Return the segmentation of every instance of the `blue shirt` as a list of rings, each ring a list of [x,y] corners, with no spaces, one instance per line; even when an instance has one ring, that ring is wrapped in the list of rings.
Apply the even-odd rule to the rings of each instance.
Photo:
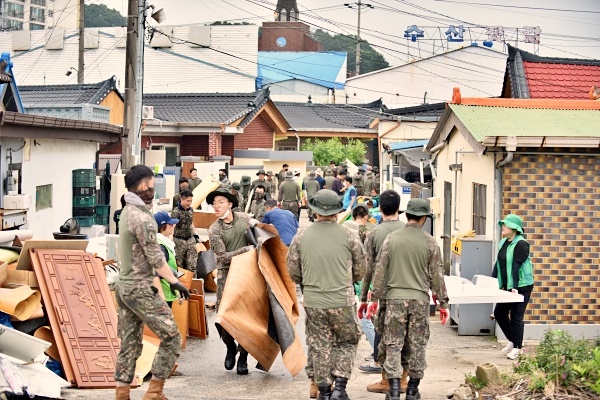
[[[356,206],[356,195],[357,193],[355,187],[351,185],[351,186],[348,187],[344,193],[343,206],[343,210],[347,210],[350,204],[352,197],[354,197],[355,199],[353,206],[353,209],[355,205]]]
[[[317,175],[316,179],[319,183],[320,189],[324,189],[323,188],[325,184],[325,182],[324,178],[318,175]]]
[[[262,223],[274,225],[286,246],[289,246],[299,227],[298,222],[294,214],[288,210],[284,210],[279,208],[275,208],[265,214]]]

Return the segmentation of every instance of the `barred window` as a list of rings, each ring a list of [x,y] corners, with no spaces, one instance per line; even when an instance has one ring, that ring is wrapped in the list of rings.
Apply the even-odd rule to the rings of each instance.
[[[487,186],[482,184],[473,183],[473,229],[477,235],[485,235],[486,231],[486,194]]]

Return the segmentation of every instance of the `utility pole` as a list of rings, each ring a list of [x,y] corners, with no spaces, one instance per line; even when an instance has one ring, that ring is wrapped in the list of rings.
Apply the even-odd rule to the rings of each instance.
[[[122,169],[129,169],[137,162],[136,156],[140,156],[142,96],[143,72],[143,57],[144,47],[145,25],[144,19],[146,11],[145,0],[129,0],[128,7],[126,53],[125,92],[125,108],[124,127],[127,133],[126,137],[122,138]]]
[[[358,17],[357,30],[356,58],[355,63],[355,73],[357,77],[360,73],[361,48],[361,39],[360,35],[361,25],[361,11],[363,7],[365,7],[373,9],[374,7],[370,4],[364,3],[360,0],[355,4],[357,8]],[[344,5],[349,8],[354,8],[352,4],[346,3]]]
[[[84,0],[79,0],[79,52],[78,67],[77,74],[78,84],[84,84],[84,53],[85,49],[84,42],[84,35],[85,15]]]

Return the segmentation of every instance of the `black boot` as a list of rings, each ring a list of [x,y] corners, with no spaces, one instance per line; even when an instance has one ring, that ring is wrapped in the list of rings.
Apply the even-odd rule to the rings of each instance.
[[[410,378],[407,389],[406,396],[406,400],[420,400],[421,398],[418,388],[419,382],[420,384],[420,379],[416,379]]]
[[[390,386],[388,394],[386,396],[386,400],[400,400],[400,379],[398,378],[390,378],[388,379],[389,383],[389,387]]]
[[[323,385],[325,386],[318,386],[319,391],[319,395],[317,399],[318,400],[330,400],[332,395],[331,386],[327,385]]]
[[[237,346],[233,343],[227,343],[227,352],[224,364],[226,370],[232,370],[234,367],[236,362]]]
[[[348,380],[347,378],[336,377],[335,382],[335,384],[333,392],[331,396],[331,400],[350,400],[346,392],[346,387]]]
[[[238,349],[240,354],[238,358],[237,365],[237,374],[240,375],[247,375],[248,373],[248,367],[247,362],[248,352],[240,346],[238,346]]]

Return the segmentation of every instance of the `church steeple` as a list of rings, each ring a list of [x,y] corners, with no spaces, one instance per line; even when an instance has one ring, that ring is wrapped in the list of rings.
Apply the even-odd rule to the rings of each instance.
[[[290,21],[297,21],[299,18],[299,13],[296,0],[278,0],[275,12],[275,21],[283,21],[281,22]]]

